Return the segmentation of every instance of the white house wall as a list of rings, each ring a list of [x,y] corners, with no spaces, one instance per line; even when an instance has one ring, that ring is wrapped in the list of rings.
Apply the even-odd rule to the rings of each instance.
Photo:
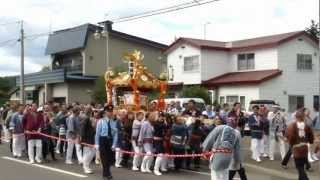
[[[69,83],[68,84],[68,103],[77,102],[85,104],[92,102],[92,95],[94,84],[94,82],[71,82]],[[82,98],[79,98],[80,97]]]
[[[283,71],[282,75],[276,78],[266,82],[261,85],[260,96],[263,99],[272,99],[278,102],[283,107],[288,111],[288,95],[303,95],[305,102],[304,102],[306,107],[313,110],[313,96],[319,94],[319,50],[314,46],[310,43],[305,41],[311,41],[303,36],[303,41],[298,41],[298,38],[294,39],[279,46],[278,49],[279,69]],[[313,67],[312,71],[301,71],[297,70],[297,53],[312,54]]]
[[[259,95],[259,86],[223,86],[219,88],[219,98],[222,96],[224,96],[226,101],[226,96],[238,96],[238,101],[240,101],[240,96],[245,96],[245,107],[247,111],[251,100],[256,100],[260,98]]]
[[[53,84],[52,87],[52,98],[65,97],[67,101],[68,97],[68,85],[66,83],[62,83],[60,84]]]
[[[238,54],[250,53],[254,53],[255,59],[255,69],[253,70],[263,70],[274,69],[278,69],[278,65],[277,61],[278,57],[278,53],[276,48],[266,48],[268,49],[263,49],[248,51],[237,51],[231,52],[230,56],[231,64],[230,62],[231,68],[230,66],[231,71],[238,71]]]
[[[43,86],[39,88],[39,94],[38,98],[39,106],[43,106],[45,102],[45,90],[44,86]]]
[[[200,84],[201,82],[201,56],[200,49],[184,44],[181,45],[170,53],[168,54],[167,59],[167,63],[169,74],[170,72],[170,68],[168,67],[172,66],[174,71],[173,76],[173,81],[170,81],[170,83],[178,83],[182,82],[185,84]],[[199,71],[195,72],[184,72],[183,69],[184,61],[184,57],[191,56],[196,56],[194,55],[199,55],[200,65]],[[185,47],[186,48],[181,48],[181,47]]]
[[[204,81],[223,74],[230,71],[231,70],[230,65],[229,55],[228,52],[224,51],[210,50],[201,50],[201,63],[202,61],[201,68],[201,79]]]

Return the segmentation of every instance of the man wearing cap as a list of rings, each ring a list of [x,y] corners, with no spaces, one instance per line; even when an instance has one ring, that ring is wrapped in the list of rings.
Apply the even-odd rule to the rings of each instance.
[[[27,111],[23,117],[23,127],[25,131],[27,140],[28,140],[28,155],[30,163],[32,164],[36,161],[36,162],[41,163],[42,161],[42,136],[36,133],[40,133],[42,128],[43,128],[43,117],[41,113],[40,112],[44,109],[38,109],[36,104],[32,104],[31,109],[30,111]],[[36,146],[36,155],[34,155],[34,149]]]
[[[189,99],[186,110],[181,114],[184,116],[185,116],[198,117],[202,114],[201,113],[196,107],[196,103],[195,101],[191,99],[190,101]]]
[[[269,136],[270,140],[270,150],[269,154],[270,160],[274,160],[274,157],[275,149],[279,147],[282,160],[284,159],[286,152],[286,148],[285,142],[284,135],[286,128],[286,121],[285,116],[281,113],[280,109],[281,109],[279,105],[275,105],[273,106],[272,107],[272,111],[268,113],[268,118],[270,126],[270,132]]]
[[[249,116],[249,125],[251,132],[251,143],[252,159],[253,159],[258,162],[262,162],[261,161],[260,157],[262,152],[262,147],[263,127],[262,117],[259,113],[259,107],[258,105],[254,105],[252,108],[254,113],[253,114]]]
[[[214,118],[216,114],[213,110],[212,106],[211,105],[207,105],[206,108],[207,109],[202,112],[202,115],[204,115],[208,116],[209,119],[213,119]]]
[[[64,163],[71,165],[72,163],[73,165],[72,158],[74,147],[76,148],[76,153],[79,165],[80,164],[82,164],[82,152],[80,142],[80,116],[79,118],[80,112],[80,108],[76,106],[72,109],[72,114],[68,117],[66,121],[67,129],[66,135],[68,142],[67,146],[66,158],[66,162]]]
[[[115,127],[111,125],[111,122],[115,117],[113,113],[113,106],[111,105],[107,105],[104,109],[105,113],[105,117],[100,120],[97,125],[96,130],[95,143],[96,149],[99,149],[100,153],[101,160],[103,173],[102,176],[103,176],[103,180],[111,180],[113,179],[112,175],[110,171],[110,167],[112,166],[114,160],[113,159],[112,155],[114,154],[114,150],[118,140],[117,131]]]

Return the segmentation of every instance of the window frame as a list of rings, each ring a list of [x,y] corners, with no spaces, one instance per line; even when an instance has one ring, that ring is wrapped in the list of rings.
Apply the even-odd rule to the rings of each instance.
[[[319,111],[320,105],[320,96],[318,95],[314,95],[313,98],[313,108],[315,111]]]
[[[297,56],[297,65],[296,67],[298,71],[312,71],[313,69],[313,63],[312,54],[306,54],[298,53]],[[305,57],[309,57],[307,58]],[[310,57],[310,60],[309,58]]]
[[[237,54],[237,70],[239,71],[254,70],[255,68],[255,53],[243,53],[241,54]],[[251,56],[253,57],[250,57]]]
[[[230,106],[234,106],[232,105],[236,102],[239,102],[239,95],[229,95],[225,96],[225,102],[229,104]],[[229,102],[228,99],[229,98],[231,97],[234,98],[235,96],[237,100],[233,102]]]
[[[25,96],[26,100],[33,100],[34,96],[33,92],[26,91],[28,92],[25,93]]]
[[[245,110],[246,108],[246,97],[244,96],[239,96],[239,100],[241,107],[242,110]],[[244,98],[243,101],[243,103],[241,99]]]
[[[296,108],[299,103],[298,100],[298,98],[303,98],[303,101],[301,105],[304,106],[305,104],[305,96],[303,95],[288,95],[288,112],[292,112],[291,113],[296,111],[297,108]],[[295,104],[293,105],[291,105],[290,100],[290,98],[296,98],[295,100]]]
[[[221,105],[225,103],[226,103],[226,97],[224,96],[220,96],[219,98],[219,102]]]
[[[183,58],[183,72],[199,72],[200,70],[200,56],[198,55],[194,55],[190,56],[187,56]],[[188,64],[186,64],[186,60],[191,60],[192,63]],[[195,60],[197,60],[197,63],[194,63]],[[187,67],[191,69],[189,69],[185,68]],[[191,59],[188,59],[189,58]]]

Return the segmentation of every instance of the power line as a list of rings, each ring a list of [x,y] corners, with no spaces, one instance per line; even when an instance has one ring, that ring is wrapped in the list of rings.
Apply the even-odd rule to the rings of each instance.
[[[14,41],[18,41],[20,39],[11,39],[4,41],[0,42],[0,46],[1,46]]]
[[[26,36],[25,37],[26,40],[31,40],[31,41],[41,37],[47,36],[53,33],[47,32],[43,33],[33,34]],[[6,46],[6,44],[11,42],[14,41],[19,41],[20,39],[21,38],[17,38],[15,39],[11,39],[4,41],[0,42],[0,47]],[[74,32],[83,30],[80,28],[81,29],[76,28],[78,29],[69,30],[66,32]]]
[[[0,26],[4,26],[14,24],[20,23],[22,21],[12,21],[14,22],[9,22],[0,24]]]
[[[145,12],[139,13],[132,15],[122,17],[110,20],[113,21],[118,21],[130,18],[133,18],[134,17],[143,15],[153,13],[160,11],[162,11],[170,9],[175,8],[186,5],[198,3],[199,2],[195,2],[195,0],[192,1],[183,3],[179,4],[178,4],[171,6],[166,7],[154,10],[147,11]],[[200,0],[198,1],[202,1],[204,0]]]
[[[175,8],[166,10],[164,11],[160,10],[162,11],[156,11],[156,9],[154,13],[145,13],[145,15],[141,15],[136,17],[137,16],[134,16],[131,18],[120,20],[115,21],[115,23],[118,23],[130,21],[138,19],[152,16],[157,15],[163,14],[176,11],[185,9],[189,8],[203,5],[211,3],[218,1],[220,0],[208,0],[210,1],[203,2],[199,1],[195,2],[192,4],[185,6],[179,7],[179,6]]]
[[[175,5],[155,10],[153,10],[124,17],[119,18],[112,20],[116,23],[118,23],[130,21],[147,17],[163,14],[176,11],[207,4],[215,2],[220,0],[194,0],[192,1]],[[48,32],[44,33],[34,34],[26,36],[25,35],[25,39],[30,40],[34,40],[38,38],[52,34],[51,32]],[[2,47],[11,42],[16,42],[20,40],[18,39],[12,39],[1,42],[0,43],[0,47]],[[83,30],[81,28],[77,28],[72,30],[68,30],[68,32],[73,32]],[[1,27],[1,25],[5,25],[17,23],[22,22],[20,21],[16,21],[14,22],[7,23],[3,24],[0,24]]]
[[[12,46],[18,43],[18,41],[16,40],[14,41],[9,41],[5,43],[1,44],[0,43],[0,48],[6,46]]]

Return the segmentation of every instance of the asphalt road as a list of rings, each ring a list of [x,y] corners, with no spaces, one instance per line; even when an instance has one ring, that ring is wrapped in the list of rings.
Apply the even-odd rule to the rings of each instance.
[[[84,174],[80,165],[65,165],[63,159],[61,159],[55,162],[45,163],[38,165],[39,164],[32,165],[28,163],[27,159],[16,159],[12,157],[6,144],[2,144],[0,147],[0,180],[77,180],[81,179],[88,180],[101,180],[101,170],[99,166],[93,165],[94,170],[94,174],[90,175]],[[112,170],[115,180],[145,180],[149,179],[162,180],[182,180],[186,179],[209,180],[210,176],[208,169],[204,168],[199,172],[183,171],[178,173],[174,172],[170,172],[161,176],[155,176],[151,174],[143,174],[139,172],[134,172],[130,170],[122,168],[118,169],[113,168]],[[296,179],[295,176],[288,176],[285,174],[281,174],[281,170],[279,171],[280,173],[273,173],[273,171],[266,170],[266,168],[262,169],[256,168],[256,165],[252,164],[248,164],[246,168],[247,174],[249,180],[289,180]],[[238,178],[234,178],[237,180]]]

